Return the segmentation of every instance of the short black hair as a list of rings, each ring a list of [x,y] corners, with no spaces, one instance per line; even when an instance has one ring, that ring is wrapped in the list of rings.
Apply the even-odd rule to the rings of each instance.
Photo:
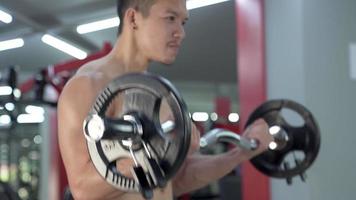
[[[128,8],[133,8],[142,13],[144,17],[146,17],[150,14],[149,13],[151,6],[158,0],[117,0],[117,13],[120,20],[120,24],[118,30],[118,34],[121,34],[123,27],[124,17],[125,13]]]

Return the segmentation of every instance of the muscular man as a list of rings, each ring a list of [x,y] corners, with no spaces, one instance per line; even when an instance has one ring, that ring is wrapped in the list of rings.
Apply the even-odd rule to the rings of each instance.
[[[181,44],[185,36],[184,25],[188,18],[186,6],[186,0],[118,0],[118,13],[121,20],[118,39],[112,51],[106,56],[98,60],[89,63],[81,67],[72,79],[68,82],[61,95],[58,103],[59,137],[60,149],[68,177],[70,187],[75,199],[80,200],[94,200],[119,199],[123,200],[136,199],[143,199],[139,193],[127,193],[111,186],[98,174],[90,159],[82,127],[83,122],[98,93],[113,79],[126,73],[146,71],[150,62],[155,61],[167,64],[174,62]],[[178,173],[164,189],[158,189],[154,191],[154,199],[167,200],[179,195],[202,187],[224,176],[241,163],[264,151],[272,139],[267,132],[267,124],[262,120],[258,120],[243,134],[247,137],[256,138],[260,143],[259,149],[251,152],[236,148],[224,154],[212,156],[198,154],[199,142],[199,133],[193,124],[191,133],[192,141],[189,153],[184,163]],[[130,176],[131,160],[125,160],[116,164],[120,171],[126,171]],[[114,114],[120,112],[120,98],[109,109],[109,113]]]

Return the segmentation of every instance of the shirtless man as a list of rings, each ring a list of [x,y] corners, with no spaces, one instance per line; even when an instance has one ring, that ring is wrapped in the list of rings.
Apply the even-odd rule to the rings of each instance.
[[[188,17],[185,0],[119,0],[118,14],[121,19],[118,39],[112,51],[106,56],[98,60],[89,63],[81,67],[72,79],[68,82],[61,95],[58,104],[58,122],[60,151],[65,165],[71,191],[76,200],[104,200],[115,199],[128,200],[133,199],[137,200],[142,199],[141,193],[128,193],[117,189],[108,184],[98,173],[90,159],[82,127],[83,122],[86,117],[98,94],[111,80],[126,73],[146,71],[150,62],[155,61],[170,65],[175,59],[180,46],[185,36],[184,25]],[[168,200],[187,192],[200,188],[226,175],[238,165],[244,161],[248,160],[267,149],[271,137],[267,132],[267,124],[262,120],[258,120],[244,132],[244,136],[257,139],[260,144],[258,149],[254,151],[245,151],[237,147],[224,154],[211,156],[199,154],[199,133],[193,124],[192,127],[192,141],[187,158],[175,177],[170,181],[164,189],[155,189],[154,194],[154,199]],[[132,162],[124,162],[119,164],[120,170],[129,171]]]

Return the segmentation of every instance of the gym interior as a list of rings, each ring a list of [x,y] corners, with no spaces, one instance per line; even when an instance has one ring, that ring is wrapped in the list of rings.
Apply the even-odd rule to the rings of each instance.
[[[179,199],[264,200],[335,200],[350,200],[355,198],[356,162],[352,159],[356,138],[354,127],[356,109],[352,102],[356,102],[356,26],[354,22],[356,1],[348,0],[333,1],[329,0],[187,0],[190,21],[185,25],[186,37],[175,63],[168,66],[153,62],[148,71],[163,77],[170,81],[184,100],[191,119],[203,134],[214,128],[223,128],[238,134],[242,133],[252,112],[262,104],[274,100],[282,102],[294,102],[306,109],[308,114],[297,116],[298,112],[286,111],[284,115],[289,124],[298,123],[307,115],[312,114],[316,128],[304,135],[303,141],[314,141],[286,155],[276,168],[256,167],[256,162],[245,162],[223,178],[203,188],[175,198]],[[116,12],[116,0],[69,0],[53,1],[33,0],[29,1],[11,0],[0,0],[0,178],[0,200],[60,200],[65,198],[68,181],[59,151],[57,132],[57,102],[63,88],[79,67],[88,62],[104,56],[110,52],[117,38],[117,29],[119,22]],[[207,154],[219,154],[231,148],[231,144],[221,142],[201,151]],[[300,140],[289,136],[288,142]],[[102,28],[98,22],[104,23]],[[280,170],[277,174],[272,170]]]

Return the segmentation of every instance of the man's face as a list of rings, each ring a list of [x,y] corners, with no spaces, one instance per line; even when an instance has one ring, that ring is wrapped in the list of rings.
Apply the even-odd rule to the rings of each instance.
[[[187,19],[188,15],[186,7],[186,0],[157,0],[157,2],[152,6],[148,17],[144,18],[143,17],[138,20],[138,29],[136,33],[138,37],[138,44],[141,51],[151,60],[164,63],[169,64],[173,63],[177,55],[183,39],[184,39],[185,35],[184,27],[183,26]]]

